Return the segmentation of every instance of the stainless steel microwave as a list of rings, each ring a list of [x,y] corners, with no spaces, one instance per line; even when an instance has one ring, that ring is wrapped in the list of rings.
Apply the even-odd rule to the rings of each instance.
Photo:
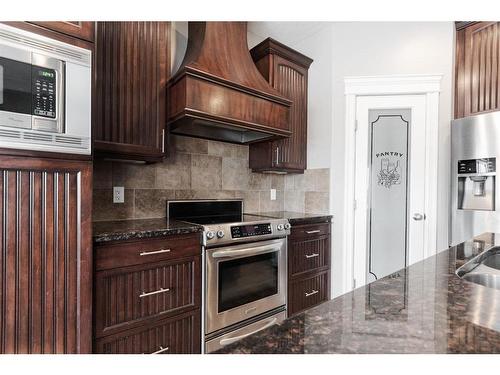
[[[0,147],[7,148],[82,154],[91,154],[91,51],[64,43],[42,36],[2,24],[0,28]]]

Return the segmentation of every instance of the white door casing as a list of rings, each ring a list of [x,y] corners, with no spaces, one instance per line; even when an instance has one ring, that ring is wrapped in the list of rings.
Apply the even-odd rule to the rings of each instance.
[[[418,152],[422,159],[412,168],[420,168],[425,176],[425,182],[423,187],[410,204],[408,212],[411,217],[415,213],[424,213],[426,218],[420,227],[423,233],[418,233],[418,228],[410,234],[409,242],[416,242],[415,236],[422,238],[421,252],[410,252],[408,260],[410,264],[436,253],[437,176],[438,148],[438,114],[440,83],[442,75],[408,75],[404,76],[356,77],[345,78],[346,111],[345,156],[345,187],[344,214],[345,232],[343,244],[343,258],[344,264],[343,291],[348,292],[353,288],[355,275],[366,275],[366,261],[355,259],[356,238],[366,239],[366,220],[368,176],[367,168],[363,171],[355,171],[356,159],[364,156],[356,152],[356,120],[358,104],[367,108],[412,108],[412,117],[416,116],[413,122],[421,124],[423,129],[415,134],[417,140],[426,146]],[[418,194],[424,194],[420,199],[424,207],[417,207]],[[358,210],[354,210],[356,195],[362,199],[356,203]],[[374,107],[369,106],[370,98],[375,99]],[[361,214],[357,217],[356,213],[364,210],[364,220]],[[364,154],[367,161],[368,146]],[[365,120],[358,119],[358,125]],[[365,125],[369,122],[366,117]],[[368,132],[363,136],[368,137]],[[356,286],[361,286],[358,281]]]

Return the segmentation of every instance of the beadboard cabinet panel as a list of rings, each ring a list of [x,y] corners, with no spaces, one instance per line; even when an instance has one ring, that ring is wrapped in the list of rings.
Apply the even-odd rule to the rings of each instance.
[[[0,241],[2,245],[0,255],[0,353],[91,353],[91,301],[92,279],[91,246],[91,163],[22,158],[4,156],[0,160],[0,212],[2,219],[0,226]]]
[[[98,156],[145,161],[160,161],[164,155],[166,114],[167,102],[166,83],[169,77],[170,51],[170,22],[98,22],[96,30],[95,83],[95,106],[94,149]]]
[[[500,22],[474,22],[467,26],[457,30],[456,42],[455,91],[455,118],[459,118],[500,109],[500,37]]]

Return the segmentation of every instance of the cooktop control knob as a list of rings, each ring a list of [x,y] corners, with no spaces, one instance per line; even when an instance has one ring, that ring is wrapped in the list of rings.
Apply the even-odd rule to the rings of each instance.
[[[215,232],[213,231],[209,231],[206,233],[206,237],[210,240],[214,238],[215,236]]]
[[[224,232],[223,230],[219,230],[218,232],[217,230],[217,237],[219,238],[223,238],[224,236]]]
[[[277,227],[278,231],[282,231],[284,229],[284,225],[282,224],[278,224]]]
[[[285,230],[289,230],[291,227],[291,225],[289,223],[285,223],[287,224],[284,224],[284,228]]]

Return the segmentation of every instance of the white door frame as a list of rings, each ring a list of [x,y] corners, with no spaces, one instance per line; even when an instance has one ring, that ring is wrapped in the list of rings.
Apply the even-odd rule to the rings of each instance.
[[[354,260],[354,237],[355,233],[354,222],[355,175],[356,113],[358,96],[409,95],[425,95],[426,103],[425,134],[426,138],[425,163],[425,209],[426,219],[424,223],[424,258],[434,255],[437,249],[437,190],[439,101],[440,86],[442,75],[438,74],[430,75],[407,75],[348,77],[344,78],[346,103],[345,144],[345,183],[344,216],[345,230],[342,250],[344,263],[343,293],[353,290]]]

